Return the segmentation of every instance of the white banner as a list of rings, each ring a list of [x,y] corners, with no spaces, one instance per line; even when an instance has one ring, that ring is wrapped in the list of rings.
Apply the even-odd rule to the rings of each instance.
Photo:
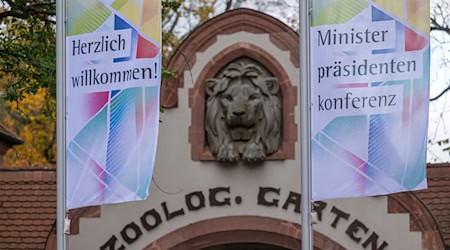
[[[67,115],[66,136],[66,209],[147,199],[156,154],[159,120],[159,98],[161,75],[161,50],[160,46],[161,34],[161,2],[156,0],[144,0],[133,4],[103,1],[68,0],[68,12],[66,46],[66,111]]]
[[[429,6],[425,0],[415,4],[402,1],[391,1],[376,3],[371,1],[357,0],[351,2],[334,0],[318,0],[312,2],[313,6],[312,23],[310,31],[311,67],[311,113],[312,200],[379,195],[426,188],[426,161],[429,69],[429,13],[420,11]]]

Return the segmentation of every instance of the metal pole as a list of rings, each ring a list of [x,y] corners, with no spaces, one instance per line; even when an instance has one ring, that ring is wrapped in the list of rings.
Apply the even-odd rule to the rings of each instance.
[[[310,78],[309,65],[310,61],[309,46],[309,29],[310,25],[309,18],[309,0],[300,0],[299,7],[299,36],[300,58],[300,102],[301,150],[301,204],[302,250],[313,250],[313,233],[311,219],[312,208],[311,201],[311,175],[310,152],[310,123],[311,119],[310,110],[311,106],[310,101]]]
[[[57,250],[66,250],[65,218],[66,216],[66,203],[65,201],[66,195],[65,154],[66,143],[65,142],[65,88],[66,90],[65,81],[65,0],[57,0],[56,3],[56,90],[57,112],[57,116],[56,120],[57,124],[57,166],[56,170],[57,176],[57,214],[56,218],[57,225],[56,229],[57,245]]]

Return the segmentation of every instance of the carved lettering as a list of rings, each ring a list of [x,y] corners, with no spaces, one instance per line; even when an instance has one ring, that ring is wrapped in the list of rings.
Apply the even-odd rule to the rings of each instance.
[[[269,193],[276,193],[278,196],[280,193],[280,188],[277,189],[272,187],[261,187],[259,188],[258,197],[258,205],[261,205],[269,207],[278,207],[278,204],[279,200],[277,199],[273,199],[270,201],[269,202],[266,198],[266,194]]]
[[[193,192],[186,195],[185,198],[186,205],[189,211],[193,211],[198,210],[204,207],[205,207],[205,198],[202,192],[200,191],[196,191],[198,192]],[[195,205],[193,200],[194,200],[197,199],[197,203],[199,204]]]
[[[163,223],[169,221],[175,217],[184,215],[185,211],[197,211],[206,207],[207,197],[211,207],[216,207],[231,206],[231,200],[235,201],[235,205],[241,204],[242,200],[242,196],[231,196],[230,187],[218,187],[214,188],[210,188],[208,198],[205,191],[196,191],[189,193],[184,196],[184,207],[177,210],[169,209],[166,202],[162,202],[161,206],[164,212],[165,221],[159,212],[155,209],[148,210],[141,216],[139,225],[133,222],[126,225],[120,232],[121,239],[118,239],[116,235],[113,235],[98,249],[103,250],[125,250],[130,245],[137,241],[143,234],[143,232],[148,232],[154,229]],[[359,220],[354,219],[345,230],[345,234],[352,240],[357,243],[363,242],[360,246],[365,249],[376,250],[384,250],[388,245],[388,243],[379,239],[379,235],[373,231],[369,236],[369,228]],[[332,215],[332,220],[331,227],[337,228],[340,221],[344,220],[349,222],[350,214],[343,211],[334,206],[327,210],[328,203],[321,201],[316,201],[314,204],[314,209],[317,213],[318,221],[322,221],[324,217]],[[280,201],[281,189],[272,187],[259,187],[257,198],[257,204],[266,207],[279,207]],[[301,194],[296,192],[290,191],[287,196],[281,208],[287,210],[294,204],[293,213],[301,213]],[[368,236],[366,240],[364,235]],[[119,244],[123,242],[128,244]]]
[[[182,215],[184,215],[184,209],[182,208],[178,210],[173,212],[169,212],[169,210],[167,206],[166,202],[161,203],[161,204],[163,208],[166,219],[168,221],[174,218],[175,217]]]
[[[359,229],[361,229],[366,233],[368,232],[368,228],[361,222],[359,220],[355,219],[349,226],[346,231],[346,234],[353,240],[358,243],[361,241],[361,237],[357,237],[356,234],[358,233]]]
[[[290,191],[288,197],[286,200],[282,208],[286,210],[287,210],[289,204],[293,204],[295,207],[294,212],[296,213],[300,213],[301,197],[301,195],[297,193]]]
[[[122,245],[118,248],[116,248],[117,238],[114,234],[105,244],[100,247],[100,250],[123,250],[126,248]]]
[[[133,222],[131,222],[123,228],[123,229],[120,233],[122,237],[122,238],[126,243],[130,244],[136,241],[142,234],[142,232],[139,226]],[[132,233],[131,235],[129,234]]]
[[[219,193],[224,192],[230,194],[230,188],[228,187],[216,187],[218,188],[209,189],[209,196],[210,206],[222,206],[231,205],[230,198],[228,197],[225,198],[221,201],[218,200],[217,195]]]
[[[338,223],[341,218],[343,218],[347,221],[350,215],[347,213],[346,213],[339,209],[334,206],[333,206],[331,210],[331,212],[335,214],[336,216],[334,220],[331,225],[334,228],[336,228]]]
[[[327,205],[327,203],[322,201],[318,201],[314,202],[314,210],[317,214],[318,221],[322,221],[322,217],[323,211],[326,207]]]
[[[387,245],[388,247],[388,242],[387,244],[384,240],[382,244],[378,248],[378,239],[379,237],[374,231],[369,237],[362,245],[365,248],[367,248],[368,245],[371,244],[371,250],[383,250]]]
[[[155,228],[162,223],[162,219],[159,213],[154,209],[153,209],[144,213],[140,218],[141,223],[146,230],[149,231]],[[151,217],[152,217],[154,221],[153,225],[149,223],[148,218]]]

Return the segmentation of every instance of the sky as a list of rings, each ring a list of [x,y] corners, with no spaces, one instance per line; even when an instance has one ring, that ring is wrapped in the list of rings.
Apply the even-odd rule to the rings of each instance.
[[[429,116],[429,120],[427,162],[434,163],[450,162],[450,155],[449,151],[444,152],[442,149],[446,147],[450,147],[450,144],[440,146],[437,142],[443,140],[450,138],[450,90],[437,100],[430,103]],[[430,42],[431,54],[430,77],[430,98],[437,96],[444,89],[450,85],[450,35],[443,32],[435,32],[431,32]],[[270,7],[262,11],[281,20],[294,28],[298,27],[298,0],[284,0],[285,8]],[[436,4],[443,0],[430,0],[430,13],[435,8]],[[254,8],[253,3],[248,3],[246,7]],[[450,16],[450,5],[448,5],[448,13]]]
[[[441,149],[445,147],[450,147],[450,144],[439,146],[438,141],[450,138],[450,90],[437,100],[430,103],[428,140],[427,161],[433,163],[450,162],[450,155],[449,151],[445,152]],[[431,56],[430,85],[430,98],[437,95],[450,84],[450,35],[440,32],[432,32],[430,39]],[[298,0],[279,0],[275,1],[259,0],[249,0],[241,6],[255,9],[259,9],[268,14],[274,16],[295,29],[298,27]],[[430,0],[430,11],[432,11],[437,3],[445,0]],[[280,7],[273,4],[276,2],[283,2],[285,6]],[[448,5],[448,13],[450,16],[450,5]]]
[[[437,100],[430,103],[429,124],[429,129],[428,138],[435,143],[429,143],[428,154],[428,160],[431,162],[450,162],[450,154],[447,152],[443,152],[440,146],[434,142],[450,138],[450,91],[449,91]],[[441,93],[443,89],[450,85],[450,36],[442,32],[433,32],[431,36],[430,45],[431,50],[430,91],[430,97],[434,97]],[[450,146],[448,143],[447,147]]]

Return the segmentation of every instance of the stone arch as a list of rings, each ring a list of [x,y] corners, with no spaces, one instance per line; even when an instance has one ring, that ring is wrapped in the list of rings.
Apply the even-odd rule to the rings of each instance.
[[[199,249],[197,248],[186,248],[205,241],[203,247],[208,247],[223,243],[244,242],[249,239],[256,240],[262,238],[261,243],[264,243],[287,248],[297,246],[299,247],[290,249],[300,249],[301,239],[301,226],[297,224],[276,219],[256,216],[233,216],[201,221],[179,229],[168,234],[147,246],[145,250],[174,249]],[[423,249],[445,249],[445,242],[442,231],[430,210],[416,194],[412,192],[395,193],[388,196],[388,213],[406,213],[410,215],[410,231],[419,232],[422,234],[422,245]],[[100,207],[96,206],[94,207],[78,209],[73,211],[71,227],[71,234],[78,234],[79,222],[79,218],[84,217],[100,217]],[[314,231],[314,237],[315,249],[345,249],[324,235]],[[56,233],[54,227],[50,231],[46,241],[46,250],[56,249]],[[265,238],[270,238],[270,241],[264,241]],[[250,235],[250,238],[242,237]]]
[[[241,57],[247,57],[260,63],[269,69],[274,76],[278,78],[283,98],[282,125],[282,142],[278,151],[266,159],[271,160],[294,159],[295,155],[295,143],[297,139],[297,127],[295,123],[295,113],[294,109],[297,104],[297,88],[293,86],[287,73],[279,62],[271,55],[257,46],[253,44],[245,42],[238,42],[224,49],[210,60],[201,71],[193,88],[189,92],[189,106],[192,111],[191,121],[192,123],[189,129],[189,142],[192,144],[191,155],[192,160],[213,160],[214,158],[209,150],[206,146],[204,128],[205,101],[204,86],[206,79],[214,77],[225,65]]]
[[[238,41],[219,52],[209,60],[197,76],[194,88],[189,90],[189,106],[192,111],[191,119],[192,123],[189,129],[189,141],[191,145],[191,159],[195,161],[204,161],[215,160],[206,143],[204,124],[205,106],[204,81],[215,76],[219,70],[229,63],[241,57],[247,57],[265,66],[278,79],[283,99],[282,104],[282,136],[279,150],[267,158],[267,160],[295,159],[295,143],[298,137],[297,126],[295,122],[295,107],[297,103],[297,88],[290,82],[298,79],[291,79],[283,66],[275,58],[271,53],[253,43],[242,41]],[[253,34],[268,34],[270,43],[282,51],[287,51],[291,64],[295,67],[299,67],[298,34],[288,26],[276,19],[263,13],[248,9],[238,9],[224,13],[209,20],[191,32],[172,57],[167,67],[176,71],[178,77],[163,82],[161,90],[161,105],[166,108],[175,108],[178,104],[178,88],[184,86],[184,72],[191,69],[196,62],[196,53],[204,51],[217,42],[217,36],[233,34],[239,32],[245,32]]]
[[[290,58],[292,63],[297,67],[299,66],[298,34],[288,26],[271,16],[254,10],[246,9],[236,9],[220,15],[207,21],[192,31],[175,52],[166,66],[176,72],[178,77],[176,78],[163,81],[161,92],[161,105],[165,108],[173,108],[178,106],[178,88],[184,87],[184,71],[189,70],[196,61],[196,53],[205,51],[209,47],[216,42],[217,36],[231,34],[243,31],[255,34],[268,34],[271,42],[281,50],[290,52]]]
[[[444,236],[439,224],[431,211],[423,201],[413,192],[404,192],[400,193],[392,194],[388,196],[388,213],[406,213],[410,215],[409,222],[410,220],[410,231],[421,232],[422,236],[422,249],[446,249]]]
[[[174,250],[195,250],[224,244],[237,243],[259,243],[291,249],[301,249],[301,225],[273,218],[253,216],[232,216],[228,217],[216,218],[198,222],[176,230],[166,235],[145,247],[144,250],[157,250],[161,249]],[[343,250],[345,248],[319,232],[314,232],[314,250]]]

